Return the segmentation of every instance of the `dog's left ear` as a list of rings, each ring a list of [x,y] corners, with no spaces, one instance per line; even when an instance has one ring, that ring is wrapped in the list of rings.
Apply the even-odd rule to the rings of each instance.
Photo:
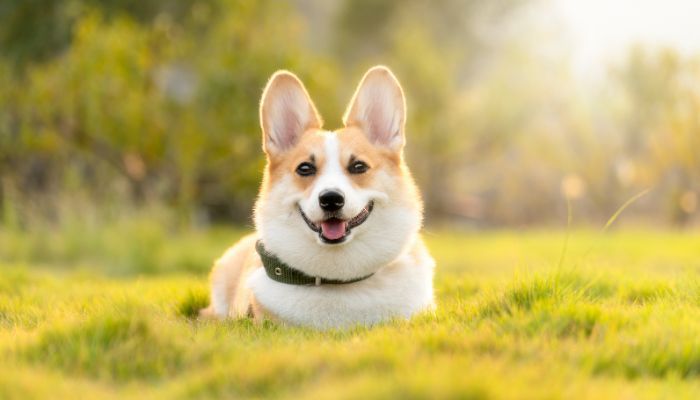
[[[322,120],[317,111],[302,82],[291,72],[282,70],[275,73],[270,79],[263,93],[260,106],[260,117],[263,134],[263,149],[270,157],[284,152],[295,146],[301,136],[310,129],[320,129],[322,125]]]
[[[395,151],[401,151],[405,142],[405,136],[404,132],[406,109],[403,91],[397,79],[387,67],[381,66],[375,66],[366,73],[360,83],[342,119],[346,127],[353,126],[362,129],[371,141],[376,144],[387,147]]]

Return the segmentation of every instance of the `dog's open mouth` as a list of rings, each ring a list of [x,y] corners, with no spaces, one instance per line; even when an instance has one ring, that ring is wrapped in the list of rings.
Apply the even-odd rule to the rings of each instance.
[[[323,243],[334,244],[342,243],[350,233],[352,229],[360,225],[366,221],[373,209],[374,202],[370,201],[356,216],[348,220],[346,220],[332,216],[318,223],[311,222],[300,207],[299,210],[302,217],[311,230],[318,233]]]

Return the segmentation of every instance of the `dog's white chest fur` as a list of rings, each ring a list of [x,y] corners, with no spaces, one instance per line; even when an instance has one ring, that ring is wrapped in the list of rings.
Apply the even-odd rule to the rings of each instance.
[[[262,267],[252,271],[247,282],[259,303],[269,312],[286,323],[323,329],[347,327],[360,324],[371,325],[394,318],[408,318],[416,313],[434,307],[433,284],[434,262],[422,245],[418,244],[419,248],[415,250],[411,256],[405,254],[375,273],[371,278],[355,283],[342,285],[298,286],[276,282],[269,278]]]

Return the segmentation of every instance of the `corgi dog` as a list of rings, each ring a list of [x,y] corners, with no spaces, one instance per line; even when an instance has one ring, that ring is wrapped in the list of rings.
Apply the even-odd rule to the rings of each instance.
[[[216,261],[211,274],[211,303],[200,315],[221,318],[253,317],[257,321],[269,319],[288,324],[323,329],[368,326],[396,318],[408,318],[419,312],[434,309],[433,278],[435,264],[419,234],[422,223],[422,202],[417,188],[404,160],[406,107],[402,87],[387,67],[375,66],[364,75],[343,117],[344,128],[333,131],[322,130],[322,121],[302,82],[291,72],[279,71],[272,75],[262,95],[260,110],[264,152],[268,161],[254,212],[256,233],[246,237],[230,248]]]

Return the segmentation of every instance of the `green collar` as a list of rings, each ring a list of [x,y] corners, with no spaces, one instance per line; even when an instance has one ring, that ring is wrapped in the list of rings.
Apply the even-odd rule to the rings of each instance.
[[[371,277],[373,274],[350,280],[336,280],[310,276],[300,271],[290,267],[274,255],[266,250],[261,240],[256,241],[256,250],[260,256],[264,268],[269,278],[278,282],[294,285],[312,285],[319,286],[322,284],[347,284],[357,282]]]

